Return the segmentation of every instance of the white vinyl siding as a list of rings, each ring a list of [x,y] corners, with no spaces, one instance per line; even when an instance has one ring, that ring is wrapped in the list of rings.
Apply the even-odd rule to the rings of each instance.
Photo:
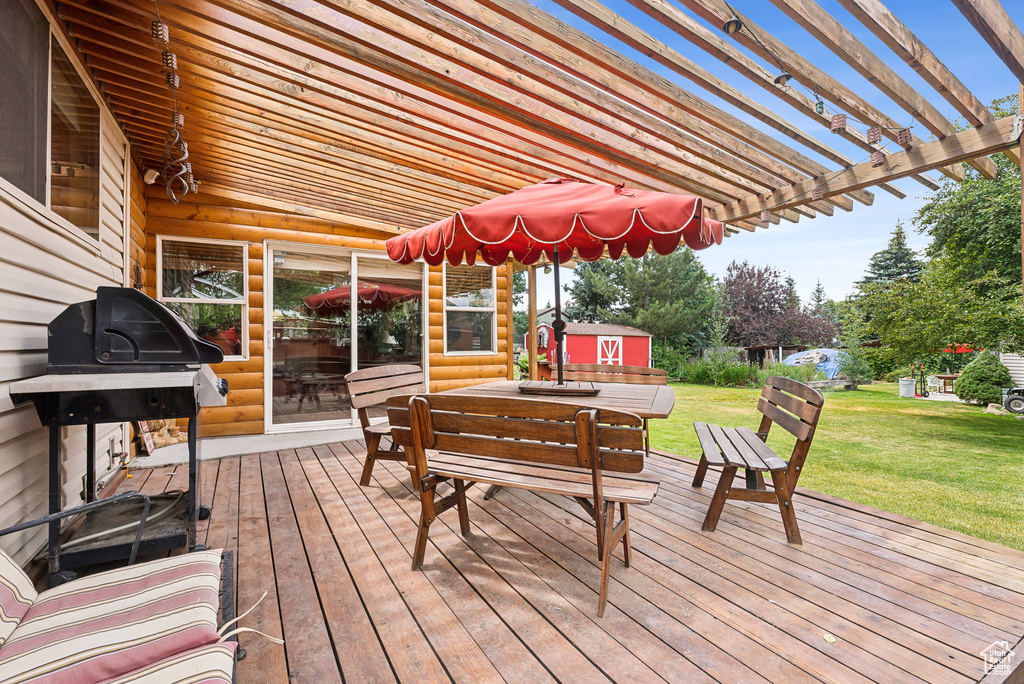
[[[1021,355],[1004,353],[1000,355],[1000,359],[1003,364],[1010,372],[1011,377],[1015,386],[1024,386],[1024,356]]]
[[[93,239],[0,178],[0,528],[46,515],[48,496],[48,430],[41,426],[32,403],[15,408],[9,394],[10,382],[46,373],[47,324],[70,304],[95,298],[97,286],[123,284],[124,197],[126,140],[104,111],[100,223],[99,240]],[[71,506],[81,502],[85,470],[85,427],[63,428],[64,463],[62,471],[64,505]],[[111,439],[115,453],[125,448],[121,423],[96,426],[96,462],[98,478],[111,469]],[[0,538],[0,546],[25,565],[45,542],[45,526]]]

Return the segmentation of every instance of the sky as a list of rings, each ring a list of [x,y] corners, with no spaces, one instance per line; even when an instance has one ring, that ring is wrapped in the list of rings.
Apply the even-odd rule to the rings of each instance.
[[[869,188],[875,196],[872,206],[855,203],[851,213],[836,209],[832,217],[802,218],[799,223],[782,222],[767,229],[739,233],[697,254],[707,270],[720,279],[732,261],[747,261],[756,266],[770,266],[795,279],[798,293],[806,301],[820,279],[828,298],[841,299],[854,291],[854,283],[862,278],[872,255],[884,249],[897,222],[903,222],[911,249],[922,250],[929,240],[915,231],[911,222],[918,209],[930,199],[931,191],[916,181],[906,179],[894,182],[907,196],[901,200],[878,188]],[[885,0],[894,15],[907,25],[984,104],[1018,91],[1017,80],[949,0]],[[623,0],[603,0],[609,8],[750,97],[856,162],[866,161],[867,153],[829,131],[710,55],[665,28]],[[767,0],[730,0],[730,4],[774,37],[782,41],[895,120],[913,127],[913,118]],[[742,120],[778,138],[782,135],[693,83],[604,34],[548,0],[533,0],[534,4]],[[819,0],[819,4],[952,121],[960,116],[941,96],[834,0]],[[553,276],[538,272],[538,305],[554,301]],[[1003,0],[1003,5],[1019,27],[1024,27],[1024,1]],[[835,170],[837,165],[794,143],[798,150]],[[923,125],[916,125],[913,132],[925,142],[934,138]],[[561,269],[563,285],[572,279],[571,269]],[[806,89],[814,84],[796,83],[795,88],[813,98]],[[773,70],[778,69],[744,50],[745,54]],[[937,172],[929,173],[935,181],[945,178]],[[698,18],[702,25],[721,31]],[[852,122],[852,126],[862,131],[865,127]],[[827,109],[840,110],[826,101]]]

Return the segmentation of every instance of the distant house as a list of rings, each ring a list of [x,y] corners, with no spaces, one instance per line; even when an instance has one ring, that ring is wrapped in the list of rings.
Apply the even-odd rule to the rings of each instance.
[[[651,334],[628,326],[598,323],[585,323],[567,322],[564,349],[565,363],[605,364],[651,367]],[[538,345],[539,369],[541,376],[549,378],[557,359],[554,332],[551,323],[539,323],[538,328]]]
[[[1015,354],[1001,353],[1000,360],[1007,368],[1010,372],[1011,377],[1015,386],[1024,386],[1024,356]]]
[[[809,347],[805,345],[761,345],[757,346],[743,347],[744,356],[744,360],[751,364],[756,364],[761,367],[767,364],[779,362],[791,354],[804,351]]]

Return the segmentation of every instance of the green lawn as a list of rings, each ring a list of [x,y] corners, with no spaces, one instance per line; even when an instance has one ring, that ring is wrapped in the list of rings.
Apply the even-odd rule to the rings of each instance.
[[[853,391],[828,391],[819,426],[799,485],[1024,550],[1024,422],[1013,417],[984,414],[978,406],[898,398],[897,384],[876,384]],[[676,403],[670,419],[650,421],[652,446],[686,456],[699,457],[699,448],[691,423],[698,420],[730,426],[746,425],[756,429],[760,416],[755,407],[760,390],[675,384]],[[773,431],[768,443],[787,460],[794,440],[782,430]]]

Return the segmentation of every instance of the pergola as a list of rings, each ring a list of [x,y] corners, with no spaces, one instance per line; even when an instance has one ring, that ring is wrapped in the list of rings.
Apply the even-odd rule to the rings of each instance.
[[[989,154],[1004,152],[1019,164],[1020,117],[998,120],[880,0],[838,0],[841,4],[935,90],[919,93],[876,54],[813,0],[771,0],[774,4],[886,95],[899,115],[889,115],[721,0],[679,0],[692,15],[663,0],[630,0],[631,4],[689,43],[724,63],[772,96],[753,99],[594,0],[555,0],[565,9],[778,132],[774,137],[522,0],[378,0],[372,3],[337,0],[158,0],[156,7],[171,31],[169,46],[157,46],[149,33],[157,12],[151,0],[64,0],[56,6],[124,128],[142,167],[160,169],[176,95],[193,172],[205,193],[376,230],[399,231],[421,225],[488,198],[552,176],[565,176],[703,196],[711,214],[734,233],[872,204],[871,186],[902,197],[891,181],[909,176],[930,189],[937,187],[930,170],[962,180],[964,161],[988,177],[996,172]],[[955,4],[1017,79],[1024,81],[1024,37],[998,0],[953,0]],[[828,145],[833,132],[870,154],[893,140],[897,151],[858,163]],[[807,134],[770,108],[777,99],[804,111],[826,135]],[[931,101],[941,96],[971,125],[959,132]],[[173,52],[181,89],[168,88],[162,51]],[[831,112],[785,81],[786,75],[815,91]],[[898,122],[911,118],[936,139],[926,142]],[[733,19],[744,27],[730,36],[720,28]],[[833,112],[845,113],[860,124],[844,125]]]

